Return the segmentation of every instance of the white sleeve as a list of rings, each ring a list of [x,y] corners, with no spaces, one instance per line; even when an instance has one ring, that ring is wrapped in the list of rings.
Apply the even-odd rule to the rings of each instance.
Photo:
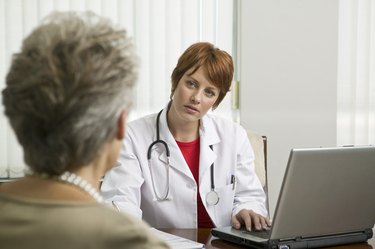
[[[124,140],[118,161],[116,166],[107,172],[103,180],[101,188],[101,193],[106,203],[115,207],[126,213],[137,217],[142,218],[142,210],[140,209],[141,195],[141,187],[144,181],[142,172],[137,155],[136,157],[135,145],[131,138],[131,136],[127,133]]]
[[[241,127],[237,135],[238,146],[236,172],[236,191],[234,199],[234,203],[232,215],[237,214],[240,210],[245,209],[253,210],[253,211],[266,217],[267,217],[267,210],[265,204],[266,198],[265,193],[263,189],[259,179],[255,172],[254,163],[254,153],[248,138],[245,130]]]

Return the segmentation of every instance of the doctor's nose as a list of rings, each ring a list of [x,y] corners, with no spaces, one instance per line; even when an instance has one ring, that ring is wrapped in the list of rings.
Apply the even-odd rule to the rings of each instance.
[[[193,104],[200,104],[201,100],[201,95],[198,91],[198,93],[192,95],[191,98],[192,99],[190,99]]]

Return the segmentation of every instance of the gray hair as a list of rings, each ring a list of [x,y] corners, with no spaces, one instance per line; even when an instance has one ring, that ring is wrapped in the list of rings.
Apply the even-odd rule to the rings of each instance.
[[[5,114],[8,118],[24,151],[25,162],[34,172],[58,175],[70,168],[89,164],[95,160],[106,142],[114,138],[117,126],[117,122],[121,112],[130,108],[133,90],[137,75],[137,61],[132,44],[126,34],[125,30],[112,24],[109,20],[101,17],[91,12],[55,12],[48,16],[29,36],[24,39],[20,52],[13,55],[11,66],[6,79],[6,88],[2,91]]]

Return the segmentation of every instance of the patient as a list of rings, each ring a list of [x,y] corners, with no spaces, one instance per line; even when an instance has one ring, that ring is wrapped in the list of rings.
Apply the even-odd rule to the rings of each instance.
[[[136,60],[131,43],[124,30],[111,24],[108,20],[91,13],[60,12],[52,14],[23,41],[21,51],[14,55],[2,94],[5,113],[24,151],[24,159],[30,170],[24,178],[0,186],[0,247],[9,249],[14,248],[70,248],[168,248],[166,244],[153,236],[146,225],[141,222],[101,204],[102,199],[98,191],[100,179],[115,163],[118,157],[125,131],[125,122],[131,103],[132,90],[136,80]]]

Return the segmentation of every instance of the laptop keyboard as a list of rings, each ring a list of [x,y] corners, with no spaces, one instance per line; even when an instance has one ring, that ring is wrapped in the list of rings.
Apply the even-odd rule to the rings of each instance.
[[[247,231],[243,231],[243,233],[258,237],[266,239],[270,237],[270,232],[271,230],[269,229],[267,230],[257,230]]]

